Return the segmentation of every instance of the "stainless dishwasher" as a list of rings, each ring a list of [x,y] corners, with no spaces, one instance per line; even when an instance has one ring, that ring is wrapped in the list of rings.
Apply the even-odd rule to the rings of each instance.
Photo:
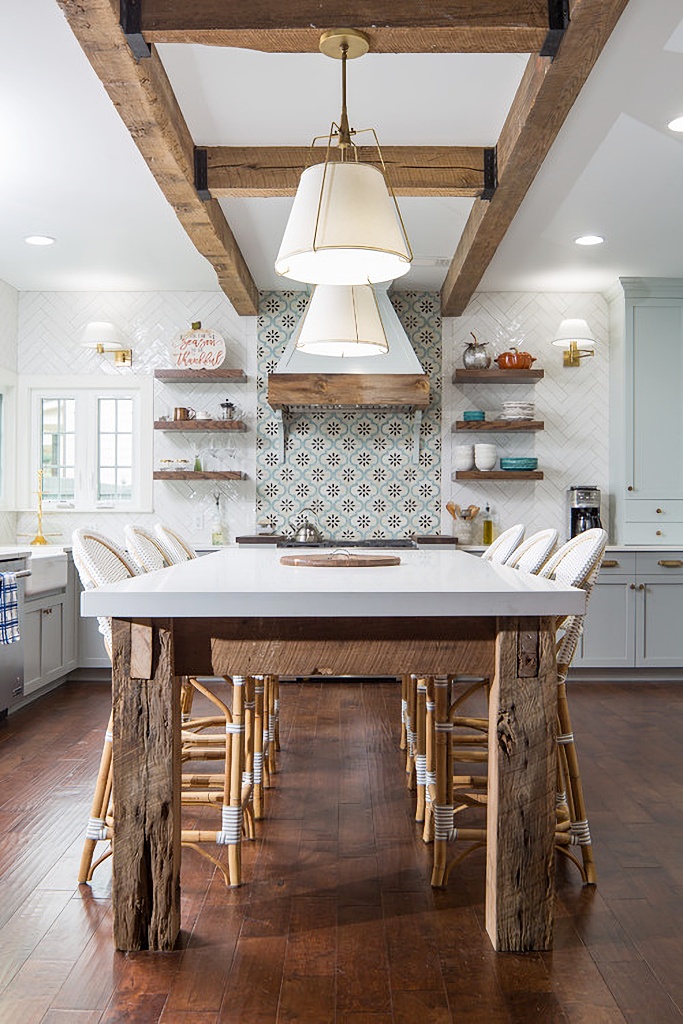
[[[17,576],[17,596],[20,639],[12,644],[0,644],[0,718],[6,717],[9,708],[23,696],[24,678],[24,613],[25,579],[30,573],[26,568],[27,557],[18,557],[0,561],[0,572],[15,572]]]

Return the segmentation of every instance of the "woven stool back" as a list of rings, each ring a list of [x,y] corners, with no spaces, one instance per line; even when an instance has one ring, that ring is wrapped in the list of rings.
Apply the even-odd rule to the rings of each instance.
[[[531,574],[538,574],[554,551],[558,538],[558,531],[554,529],[546,529],[537,532],[522,542],[512,553],[505,564]]]
[[[160,541],[141,527],[129,524],[125,526],[124,531],[127,550],[144,572],[152,572],[166,567],[171,564],[165,553]]]
[[[561,547],[550,559],[539,573],[542,577],[555,580],[569,586],[581,588],[586,592],[586,608],[597,579],[607,543],[607,532],[601,529],[592,529],[576,536]],[[586,614],[569,616],[560,624],[564,634],[558,641],[557,652],[558,672],[565,675],[574,655],[582,631],[585,615]]]
[[[72,548],[73,558],[84,589],[92,589],[106,584],[120,581],[140,574],[139,568],[129,556],[114,542],[105,536],[86,528],[79,528],[72,533]],[[111,657],[111,622],[109,618],[98,617],[99,629],[104,638],[108,653]]]
[[[175,531],[163,524],[157,523],[155,526],[155,532],[169,564],[176,564],[198,557],[191,544],[183,538]]]
[[[484,552],[481,557],[483,561],[490,561],[497,564],[505,564],[513,552],[523,540],[525,532],[525,527],[521,524],[517,524],[502,533]]]

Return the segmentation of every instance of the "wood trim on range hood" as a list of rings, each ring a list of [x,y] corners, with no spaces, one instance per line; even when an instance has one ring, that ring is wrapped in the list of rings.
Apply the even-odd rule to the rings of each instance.
[[[429,379],[426,374],[333,373],[274,373],[269,375],[267,399],[272,408],[281,409],[293,406],[316,406],[339,407],[371,406],[427,409],[430,400]]]

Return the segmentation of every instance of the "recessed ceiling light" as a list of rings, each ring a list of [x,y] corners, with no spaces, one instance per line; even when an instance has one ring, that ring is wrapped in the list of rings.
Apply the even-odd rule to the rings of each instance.
[[[24,241],[28,244],[36,246],[48,246],[54,244],[56,240],[52,237],[43,235],[32,235],[25,237]]]
[[[683,116],[679,116],[668,123],[667,128],[672,131],[680,133],[683,132]]]
[[[605,240],[603,236],[589,234],[587,235],[581,236],[575,239],[575,244],[585,246],[592,246],[602,244]]]

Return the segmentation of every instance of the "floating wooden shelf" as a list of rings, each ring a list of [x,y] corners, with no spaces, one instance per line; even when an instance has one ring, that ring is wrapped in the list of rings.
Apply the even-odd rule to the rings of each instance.
[[[470,421],[459,420],[454,423],[452,427],[452,432],[456,432],[456,430],[463,430],[489,432],[526,432],[544,430],[544,421],[526,420],[504,420]]]
[[[220,431],[243,432],[247,430],[246,424],[240,420],[182,420],[154,421],[154,430],[173,431]]]
[[[452,475],[452,479],[457,480],[541,480],[544,476],[543,472],[538,470],[514,471],[499,470],[487,471],[469,470],[471,471],[457,471]]]
[[[167,369],[154,369],[154,378],[164,383],[187,382],[218,383],[247,383],[247,377],[242,369],[186,369],[171,368]]]
[[[524,382],[537,381],[543,378],[545,372],[541,369],[511,370],[490,369],[486,370],[474,370],[462,368],[456,368],[452,378],[452,383],[507,383],[511,384]]]
[[[153,476],[153,480],[243,480],[247,479],[246,474],[239,471],[172,471],[154,471]]]

